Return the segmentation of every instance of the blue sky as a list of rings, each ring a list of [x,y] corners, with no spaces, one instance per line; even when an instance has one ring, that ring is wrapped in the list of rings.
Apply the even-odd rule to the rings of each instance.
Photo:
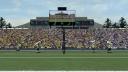
[[[128,0],[0,0],[0,16],[3,17],[13,24],[15,26],[29,22],[29,20],[38,16],[48,16],[49,9],[50,10],[56,10],[58,6],[64,6],[68,7],[68,10],[76,10],[76,16],[87,16],[88,18],[92,18],[97,22],[103,24],[105,19],[109,17],[110,19],[111,17],[112,21],[118,21],[122,16],[126,18],[128,21]]]

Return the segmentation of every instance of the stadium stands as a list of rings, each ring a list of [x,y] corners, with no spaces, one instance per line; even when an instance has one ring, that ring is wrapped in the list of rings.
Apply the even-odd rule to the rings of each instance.
[[[65,31],[66,47],[73,48],[90,48],[92,47],[92,43],[96,48],[101,48],[103,49],[107,47],[107,41],[113,42],[112,43],[112,48],[128,48],[128,29],[116,29],[98,28],[96,29],[66,29]],[[34,44],[38,42],[39,41],[43,41],[42,44],[42,48],[61,48],[63,38],[62,31],[61,29],[0,29],[0,48],[16,48],[20,47],[25,48],[34,48]],[[94,41],[94,43],[90,42],[93,41]]]

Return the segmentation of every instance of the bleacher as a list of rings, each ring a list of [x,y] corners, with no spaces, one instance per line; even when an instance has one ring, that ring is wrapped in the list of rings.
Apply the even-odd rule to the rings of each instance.
[[[104,28],[98,28],[96,29],[65,29],[65,36],[66,42],[65,46],[68,48],[91,48],[92,46],[92,45],[96,47],[94,48],[100,48],[105,49],[108,45],[107,41],[110,41],[112,44],[112,48],[123,48],[127,49],[128,47],[128,36],[127,38],[128,33],[128,29],[116,29],[112,28],[108,29]],[[0,48],[16,48],[22,46],[24,48],[34,48],[34,44],[39,41],[42,41],[42,45],[41,43],[42,48],[61,48],[63,40],[63,33],[61,28],[59,29],[55,28],[51,29],[28,29],[24,28],[26,29],[0,29]],[[94,43],[90,42],[92,41],[95,40],[95,42]]]

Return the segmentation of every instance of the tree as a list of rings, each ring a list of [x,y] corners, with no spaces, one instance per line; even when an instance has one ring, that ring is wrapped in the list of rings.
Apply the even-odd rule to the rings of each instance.
[[[121,17],[119,21],[120,26],[121,28],[125,28],[126,25],[127,27],[127,23],[125,19],[126,18]]]
[[[118,26],[116,22],[111,26],[114,28],[118,28]]]
[[[0,17],[0,28],[4,28],[4,27],[8,28],[12,28],[12,27],[11,23],[8,23],[7,25],[7,23],[3,17]]]
[[[112,25],[111,20],[108,18],[107,18],[104,25],[105,28],[110,28]]]
[[[4,18],[2,16],[0,19],[0,28],[3,28],[6,24],[6,22]]]
[[[6,28],[12,28],[11,22],[10,24],[9,22],[6,26]]]

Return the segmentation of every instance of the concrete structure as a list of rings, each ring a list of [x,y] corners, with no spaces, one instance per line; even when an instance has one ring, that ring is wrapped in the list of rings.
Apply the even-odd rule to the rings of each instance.
[[[36,19],[31,19],[30,21],[30,25],[35,26],[50,27],[62,27],[60,26],[73,28],[77,27],[81,28],[82,27],[88,28],[92,26],[94,26],[94,20],[93,19],[89,19],[86,17],[76,17],[76,11],[74,10],[67,10],[67,8],[65,7],[58,7],[58,10],[49,10],[49,17],[36,17]],[[64,8],[64,10],[62,9],[60,8]]]

